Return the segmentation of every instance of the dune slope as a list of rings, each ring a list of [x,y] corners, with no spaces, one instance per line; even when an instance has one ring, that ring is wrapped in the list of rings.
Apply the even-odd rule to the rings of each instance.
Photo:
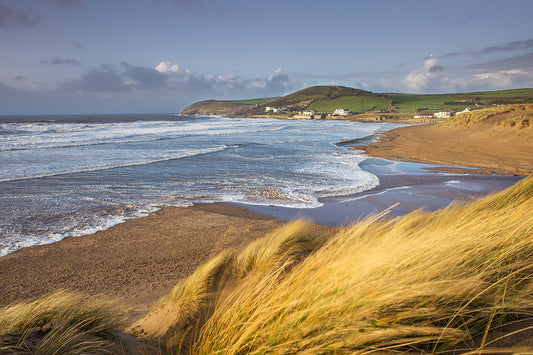
[[[131,330],[145,340],[165,342],[171,352],[214,353],[315,353],[338,352],[363,353],[371,351],[441,351],[453,349],[463,352],[505,347],[509,351],[532,350],[533,280],[533,176],[505,191],[464,205],[457,205],[432,213],[416,212],[395,220],[371,217],[338,232],[332,237],[318,233],[305,224],[296,223],[283,228],[239,253],[219,255],[178,286],[154,311],[136,323]]]

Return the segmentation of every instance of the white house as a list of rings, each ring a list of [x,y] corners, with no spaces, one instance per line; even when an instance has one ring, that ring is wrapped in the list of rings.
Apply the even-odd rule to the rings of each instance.
[[[337,108],[333,113],[333,115],[346,116],[350,114],[351,113],[350,110],[343,108]]]
[[[433,117],[438,118],[450,118],[452,116],[450,112],[445,112],[445,111],[443,112],[438,112],[434,113]]]
[[[280,107],[282,108],[268,106],[266,107],[265,108],[265,112],[282,113],[286,111],[287,109],[287,107]]]
[[[312,116],[318,113],[317,112],[316,110],[306,110],[308,111],[303,111],[302,114],[308,116]]]

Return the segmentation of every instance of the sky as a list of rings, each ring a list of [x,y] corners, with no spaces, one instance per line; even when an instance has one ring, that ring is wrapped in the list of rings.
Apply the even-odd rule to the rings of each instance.
[[[441,93],[483,91],[533,87],[533,1],[529,0],[266,0],[0,0],[0,115],[27,114],[175,113],[200,99],[240,99],[280,96],[314,85],[342,85],[377,92]]]

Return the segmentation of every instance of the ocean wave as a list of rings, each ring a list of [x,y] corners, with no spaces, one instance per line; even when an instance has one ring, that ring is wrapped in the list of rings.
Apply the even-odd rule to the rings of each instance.
[[[40,178],[63,175],[95,171],[112,169],[126,167],[145,165],[160,162],[168,161],[217,152],[231,148],[230,146],[222,145],[218,147],[192,150],[168,156],[138,161],[134,161],[123,163],[108,165],[83,168],[60,171],[56,171],[45,173],[28,174],[23,176],[8,176],[0,177],[0,182],[4,182]]]
[[[190,137],[207,136],[253,134],[264,132],[275,132],[283,127],[270,127],[263,125],[248,125],[236,129],[235,124],[240,122],[229,122],[225,120],[221,122],[140,122],[92,124],[18,124],[14,123],[2,125],[2,131],[4,135],[0,140],[0,151],[48,149],[59,148],[80,147],[93,145],[139,143],[169,139],[185,139]]]

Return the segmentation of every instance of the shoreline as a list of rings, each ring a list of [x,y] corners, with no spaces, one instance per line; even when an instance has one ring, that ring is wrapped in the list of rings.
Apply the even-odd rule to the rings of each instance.
[[[54,291],[64,289],[81,292],[88,295],[102,295],[117,299],[131,309],[132,314],[141,314],[160,298],[171,290],[179,280],[190,275],[197,267],[225,249],[232,248],[238,249],[280,227],[286,223],[265,215],[228,204],[200,204],[190,207],[165,207],[144,217],[129,220],[105,230],[80,237],[68,237],[55,243],[24,248],[0,258],[0,305],[4,306],[19,301],[37,298]]]
[[[174,287],[179,280],[188,276],[200,265],[227,248],[242,248],[255,239],[260,238],[282,226],[288,221],[299,218],[315,222],[319,228],[336,228],[326,226],[326,221],[345,217],[345,225],[370,213],[379,212],[401,201],[400,207],[393,208],[389,216],[401,215],[421,207],[436,209],[447,205],[459,195],[448,189],[448,184],[461,179],[461,187],[472,198],[509,186],[520,179],[511,175],[519,171],[500,164],[498,168],[472,169],[460,167],[460,159],[449,166],[427,167],[425,173],[396,175],[387,173],[384,161],[379,157],[390,158],[392,167],[407,165],[410,157],[406,152],[397,149],[400,144],[420,150],[419,142],[407,146],[403,131],[410,132],[409,139],[418,134],[420,127],[433,127],[424,125],[403,127],[380,133],[377,141],[352,148],[364,150],[368,157],[364,164],[373,173],[381,173],[379,187],[353,195],[323,199],[324,207],[307,211],[307,216],[302,210],[228,203],[198,203],[191,207],[164,207],[146,216],[127,220],[108,229],[79,237],[69,237],[54,243],[23,248],[0,258],[0,306],[36,298],[60,289],[80,291],[88,295],[103,295],[117,300],[128,307],[131,318],[141,315]],[[492,176],[503,181],[501,188],[496,188],[492,185],[480,190],[476,188],[483,174],[495,173],[507,173],[505,177]],[[390,149],[396,149],[394,157],[384,155],[390,154]],[[464,174],[461,178],[445,172]],[[415,162],[429,162],[422,157]],[[432,140],[431,135],[422,140]]]
[[[241,204],[236,205],[273,216],[284,221],[290,221],[301,219],[322,225],[345,226],[369,215],[380,213],[394,206],[387,214],[391,218],[401,216],[420,209],[427,211],[433,211],[447,206],[453,202],[466,201],[499,191],[511,186],[523,178],[523,176],[503,175],[493,174],[483,170],[430,164],[390,161],[380,158],[368,157],[361,165],[362,169],[378,176],[380,183],[376,188],[344,196],[326,197],[319,199],[323,206],[310,209],[273,206],[260,206]],[[402,173],[394,172],[401,169]]]
[[[293,220],[302,219],[315,224],[319,228],[333,229],[347,225],[369,214],[378,213],[400,202],[388,213],[390,217],[400,216],[422,207],[428,210],[434,210],[445,206],[457,199],[465,199],[464,193],[456,190],[458,186],[446,186],[451,179],[462,179],[456,182],[473,197],[484,195],[489,191],[500,190],[511,185],[520,178],[509,176],[493,176],[494,184],[489,184],[483,189],[467,190],[473,186],[477,187],[486,176],[480,175],[467,175],[460,177],[431,172],[424,174],[385,175],[380,177],[380,186],[354,195],[322,199],[325,206],[313,209],[300,209],[250,205],[223,202],[207,203],[196,203],[190,207],[164,207],[143,217],[129,219],[108,229],[77,237],[68,237],[55,243],[26,247],[0,258],[0,306],[37,298],[58,290],[79,291],[88,295],[102,295],[116,300],[129,308],[129,319],[142,315],[163,296],[169,293],[179,280],[187,277],[199,266],[226,249],[241,249],[257,238],[261,238]],[[376,172],[383,169],[384,159],[367,158],[365,168]],[[410,163],[389,162],[394,165]]]

